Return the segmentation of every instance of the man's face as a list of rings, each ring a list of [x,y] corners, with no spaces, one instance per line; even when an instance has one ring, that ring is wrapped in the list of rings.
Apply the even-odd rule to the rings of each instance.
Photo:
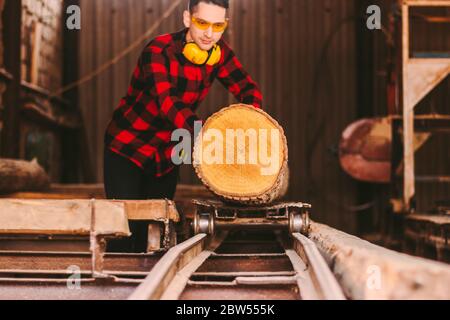
[[[189,31],[187,35],[187,41],[193,41],[203,50],[209,51],[221,38],[224,32],[214,32],[212,26],[205,30],[202,30],[195,25],[191,20],[192,16],[198,20],[202,20],[211,23],[222,23],[226,21],[226,9],[216,5],[209,3],[200,2],[194,10],[192,15],[187,11],[184,12],[184,24],[186,28],[189,28]]]

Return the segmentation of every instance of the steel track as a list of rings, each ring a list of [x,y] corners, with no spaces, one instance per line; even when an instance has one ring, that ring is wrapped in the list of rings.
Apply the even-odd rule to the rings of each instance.
[[[129,298],[131,300],[156,300],[161,299],[180,300],[246,300],[281,299],[285,300],[316,299],[341,300],[345,298],[335,278],[313,242],[301,234],[296,233],[289,237],[283,236],[283,232],[221,232],[210,238],[205,234],[200,234],[173,248],[163,257]]]

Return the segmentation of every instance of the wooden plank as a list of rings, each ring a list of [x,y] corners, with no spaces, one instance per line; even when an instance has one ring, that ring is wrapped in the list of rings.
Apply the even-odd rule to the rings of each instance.
[[[426,215],[415,214],[408,216],[407,220],[416,221],[420,221],[429,222],[438,225],[450,225],[450,216],[448,215]]]
[[[169,220],[176,222],[180,222],[180,217],[174,202],[173,201],[157,200],[138,200],[134,201],[130,200],[96,200],[96,204],[110,203],[112,204],[117,203],[121,207],[123,203],[123,210],[129,220],[141,220],[145,221],[152,220],[158,221]],[[56,205],[60,207],[69,206],[70,203],[74,204],[81,203],[85,210],[85,203],[88,198],[87,195],[80,194],[80,198],[74,198],[74,194],[58,194],[36,193],[16,193],[4,198],[5,200],[14,199],[22,203],[27,206],[32,206],[38,204],[36,210],[40,210],[43,208],[40,204],[45,204],[45,201],[49,201],[49,204]],[[12,207],[0,207],[3,215],[4,210],[12,210]],[[66,212],[65,209],[61,209],[61,213]]]
[[[160,250],[161,248],[161,236],[162,236],[161,232],[161,228],[160,224],[156,223],[150,223],[148,226],[148,235],[147,252],[151,252]]]
[[[406,6],[402,6],[402,50],[403,72],[403,118],[403,142],[404,146],[403,151],[403,158],[404,162],[403,173],[403,195],[404,209],[409,212],[411,201],[415,193],[415,182],[414,180],[415,164],[413,143],[414,131],[414,109],[408,107],[407,103],[408,99],[408,91],[405,86],[408,82],[409,77],[407,63],[409,60],[409,44],[410,46],[409,38],[410,34],[409,29],[409,8]]]
[[[60,193],[65,194],[83,194],[91,198],[105,198],[104,185],[102,184],[52,184],[49,192],[57,194]]]
[[[129,220],[154,220],[159,221],[168,219],[175,222],[179,222],[180,218],[177,210],[173,201],[159,200],[126,201],[120,201],[118,200],[113,202],[119,202],[124,204],[127,216]]]
[[[405,101],[405,108],[412,109],[429,93],[441,82],[447,77],[450,72],[450,59],[408,59],[406,66],[406,82],[404,83]]]
[[[386,249],[324,225],[312,223],[310,238],[314,241],[332,269],[347,297],[358,300],[363,299],[380,299],[385,300],[408,299],[450,299],[450,265],[411,256]]]
[[[403,0],[403,3],[408,6],[450,6],[450,1],[446,0]]]
[[[62,200],[67,199],[67,200],[74,199],[105,199],[105,195],[104,188],[103,184],[51,184],[49,190],[45,192],[20,192],[12,193],[4,195],[0,195],[0,198],[28,199],[58,199]]]
[[[130,233],[124,204],[119,202],[113,202],[101,200],[93,202],[95,207],[95,226],[91,229],[91,201],[87,200],[34,200],[2,199],[0,202],[0,234],[34,234],[89,235],[92,229],[99,235],[105,235],[128,236]]]
[[[430,257],[436,260],[449,263],[450,261],[450,215],[428,215],[414,214],[407,217],[405,224],[404,236],[405,240],[404,245],[405,249],[414,254],[419,256]]]
[[[38,85],[39,69],[41,65],[40,60],[41,55],[42,25],[40,22],[36,21],[34,24],[32,34],[32,40],[33,46],[32,44],[31,65],[31,83],[33,84]]]
[[[29,199],[93,199],[91,198],[100,199],[104,199],[105,197],[103,184],[52,184],[47,192],[20,192],[4,195],[0,195],[0,198]],[[216,198],[207,188],[202,185],[189,185],[179,184],[177,188],[175,199],[181,201],[187,201],[189,202],[194,199],[214,199]]]
[[[86,194],[69,193],[51,193],[29,192],[16,192],[18,193],[13,193],[5,195],[0,195],[0,198],[7,199],[11,199],[34,200],[40,200],[44,199],[49,200],[59,200],[82,199],[90,199],[94,198]]]

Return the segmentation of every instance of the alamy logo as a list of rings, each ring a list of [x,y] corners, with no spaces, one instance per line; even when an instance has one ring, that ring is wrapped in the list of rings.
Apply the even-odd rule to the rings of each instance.
[[[379,266],[375,265],[370,265],[372,266],[369,266],[366,272],[368,276],[366,283],[366,285],[369,290],[381,290],[382,280],[382,274],[381,269]]]
[[[68,289],[71,290],[81,290],[81,270],[79,266],[74,265],[67,267],[67,273],[71,274],[67,280],[66,283]]]
[[[172,141],[179,142],[173,149],[172,160],[175,165],[187,164],[226,165],[255,165],[259,166],[261,175],[266,176],[274,175],[278,172],[280,164],[280,142],[281,134],[278,129],[258,129],[254,128],[242,129],[227,129],[224,131],[216,129],[212,129],[202,130],[202,121],[195,122],[194,139],[192,139],[190,132],[184,129],[178,129],[173,132],[172,137]],[[191,152],[191,147],[194,140],[197,144],[196,155],[194,162]]]
[[[367,8],[366,12],[369,16],[367,20],[367,28],[370,30],[380,30],[381,28],[381,10],[379,6],[377,5],[371,5]]]
[[[81,10],[79,6],[77,5],[70,5],[69,7],[68,5],[66,12],[69,16],[66,21],[66,27],[70,30],[81,30]]]

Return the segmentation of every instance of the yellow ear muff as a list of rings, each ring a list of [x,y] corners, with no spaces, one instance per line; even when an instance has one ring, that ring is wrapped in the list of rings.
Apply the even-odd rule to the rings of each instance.
[[[191,42],[186,44],[183,51],[183,55],[190,61],[195,64],[200,65],[201,65],[205,64],[207,59],[208,59],[208,52],[205,51],[199,48],[194,42]]]
[[[221,51],[220,46],[216,45],[212,48],[210,52],[201,49],[193,42],[191,42],[186,44],[183,50],[183,55],[191,62],[197,65],[202,65],[207,64],[211,66],[215,65],[220,61],[221,57]]]
[[[221,56],[221,50],[220,46],[216,45],[213,48],[209,58],[207,62],[208,65],[213,66],[220,62]]]

